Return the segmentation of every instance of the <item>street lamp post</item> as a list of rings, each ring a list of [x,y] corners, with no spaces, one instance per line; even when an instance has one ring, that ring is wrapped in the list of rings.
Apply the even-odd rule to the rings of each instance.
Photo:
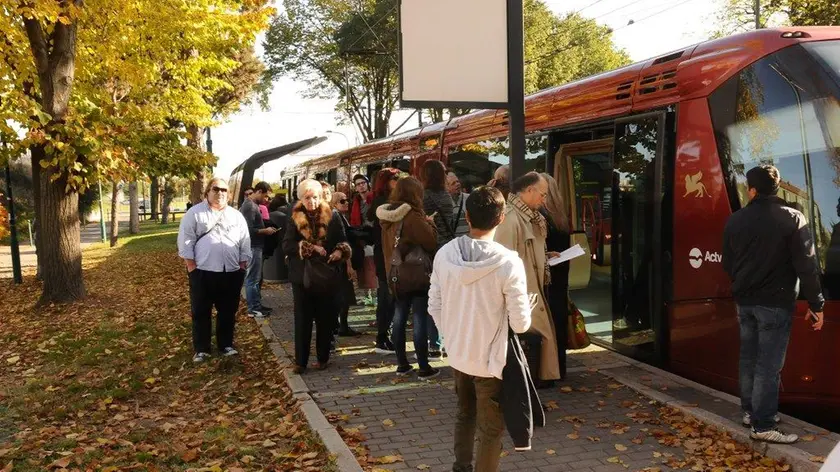
[[[11,252],[13,271],[14,284],[22,284],[22,279],[21,266],[19,244],[16,225],[16,216],[12,186],[10,165],[8,161],[5,170],[5,174],[7,186],[7,195],[9,220],[11,244]]]
[[[327,133],[325,134],[334,134],[342,136],[346,141],[348,150],[351,146],[350,141],[346,134],[340,132],[329,130],[325,132]]]
[[[104,242],[106,241],[106,237],[105,216],[104,211],[102,190],[101,181],[101,174],[100,172],[97,180],[99,197],[100,227],[100,231],[101,241]]]

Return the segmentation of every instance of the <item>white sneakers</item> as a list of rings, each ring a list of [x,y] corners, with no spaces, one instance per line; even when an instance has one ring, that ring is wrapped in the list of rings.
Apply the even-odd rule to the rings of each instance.
[[[194,363],[200,363],[210,359],[211,355],[208,353],[203,352],[199,352],[194,355],[193,360]]]
[[[751,414],[749,413],[744,413],[743,416],[742,420],[742,424],[745,426],[751,426]],[[780,423],[781,419],[780,415],[777,414],[774,418],[775,422],[776,423]]]
[[[790,444],[795,443],[800,438],[795,434],[787,434],[775,429],[766,431],[762,432],[751,431],[750,437],[754,440],[780,444]]]

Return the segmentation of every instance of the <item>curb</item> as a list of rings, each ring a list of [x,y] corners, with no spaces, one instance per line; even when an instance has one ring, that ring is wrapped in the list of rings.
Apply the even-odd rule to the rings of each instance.
[[[727,432],[736,440],[746,445],[758,453],[777,460],[783,460],[790,465],[792,470],[799,472],[819,472],[823,464],[810,461],[811,455],[793,446],[766,443],[752,440],[748,430],[738,425],[726,418],[698,407],[688,406],[683,402],[665,393],[647,386],[619,372],[598,369],[599,372],[656,401],[692,416],[705,423]],[[689,387],[696,389],[731,403],[738,403],[737,399],[733,396],[696,383],[657,368],[625,357],[615,352],[610,352],[613,356],[617,357],[626,364],[639,368]],[[816,431],[822,429],[786,415],[782,415],[785,421],[801,426],[806,425],[808,429]],[[836,434],[832,433],[831,437],[835,439]]]
[[[300,408],[312,430],[319,436],[327,450],[334,458],[339,472],[364,472],[350,449],[340,436],[338,432],[328,421],[310,394],[309,389],[302,377],[291,370],[291,365],[284,349],[274,334],[267,320],[261,321],[255,320],[263,336],[269,344],[270,349],[275,356],[283,372],[284,377],[294,396],[300,403]]]

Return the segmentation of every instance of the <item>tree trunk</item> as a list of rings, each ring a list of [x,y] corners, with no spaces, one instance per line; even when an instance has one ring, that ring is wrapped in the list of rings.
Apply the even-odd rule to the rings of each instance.
[[[200,171],[196,172],[190,186],[190,192],[189,201],[193,204],[199,203],[203,200],[205,173],[204,168]],[[204,128],[193,125],[188,125],[187,130],[188,134],[187,139],[187,146],[193,149],[204,151],[205,149],[203,138]]]
[[[130,216],[130,223],[129,230],[130,234],[139,234],[139,209],[138,186],[137,181],[129,183]]]
[[[82,270],[82,253],[80,243],[80,224],[78,214],[78,193],[74,191],[66,192],[67,179],[63,176],[54,181],[51,180],[52,170],[46,170],[40,180],[41,200],[40,204],[39,243],[41,250],[41,263],[43,271],[43,290],[39,304],[60,303],[78,300],[84,297],[85,291]]]
[[[120,181],[112,181],[112,188],[111,205],[110,241],[110,247],[115,247],[118,241],[119,225],[119,209]]]
[[[159,181],[159,177],[153,176],[149,179],[151,180],[150,189],[150,194],[151,220],[158,221],[159,217],[159,196],[160,190]]]
[[[174,186],[174,177],[165,177],[164,180],[164,193],[163,197],[162,218],[162,224],[167,224],[169,221],[170,212],[170,208],[171,202],[174,196],[175,191]]]

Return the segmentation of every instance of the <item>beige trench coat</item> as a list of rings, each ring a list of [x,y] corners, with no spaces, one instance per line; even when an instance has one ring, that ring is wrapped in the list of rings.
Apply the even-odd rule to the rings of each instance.
[[[519,210],[511,205],[507,205],[505,213],[505,219],[497,229],[495,241],[518,253],[525,266],[528,292],[538,294],[537,304],[532,313],[532,325],[529,331],[539,333],[543,338],[542,342],[540,376],[540,380],[554,380],[561,379],[555,326],[547,304],[544,290],[545,282],[546,249],[545,242],[546,235],[540,233],[540,228],[530,222],[528,218]]]

